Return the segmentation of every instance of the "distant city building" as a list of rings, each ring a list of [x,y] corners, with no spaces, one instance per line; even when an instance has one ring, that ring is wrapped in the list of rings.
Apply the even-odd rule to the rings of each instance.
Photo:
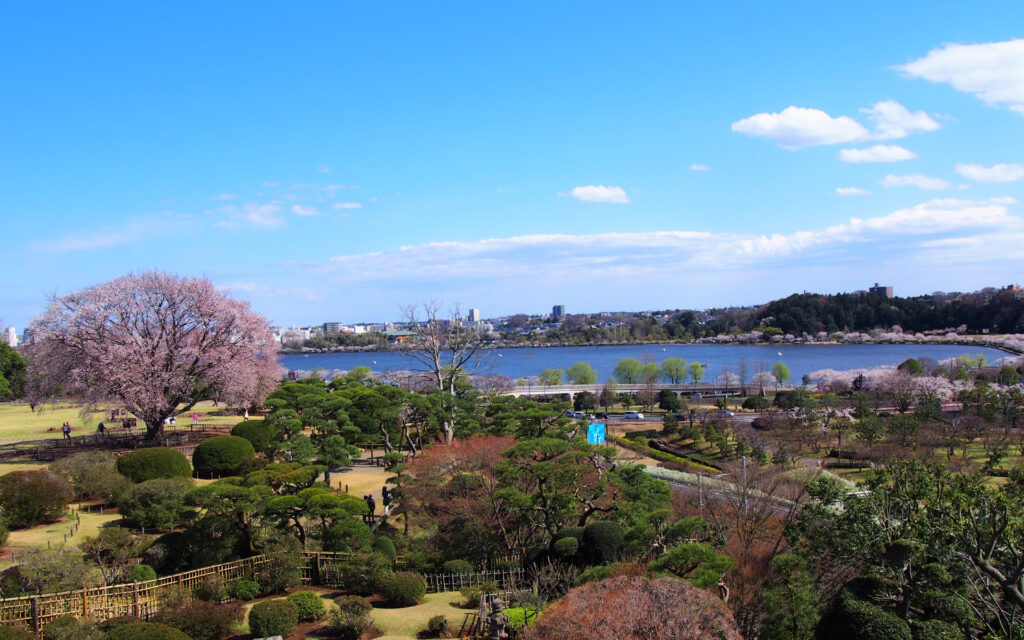
[[[565,305],[554,305],[552,309],[552,317],[560,317],[565,315]]]
[[[894,297],[893,286],[881,286],[876,282],[873,287],[868,288],[869,293],[888,299],[892,299]]]
[[[18,347],[18,338],[15,327],[7,327],[4,336],[8,345],[12,348]]]
[[[480,322],[480,310],[477,308],[469,308],[468,320],[471,322]]]
[[[339,322],[326,322],[322,324],[324,334],[338,334],[342,333],[342,324]]]

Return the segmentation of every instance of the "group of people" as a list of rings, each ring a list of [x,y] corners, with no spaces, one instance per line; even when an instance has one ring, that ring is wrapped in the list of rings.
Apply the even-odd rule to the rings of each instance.
[[[385,485],[381,489],[382,501],[384,508],[384,517],[388,516],[390,512],[390,508],[393,502],[394,497],[389,488]],[[362,497],[367,505],[370,518],[375,514],[376,508],[376,500],[372,494],[368,494]]]

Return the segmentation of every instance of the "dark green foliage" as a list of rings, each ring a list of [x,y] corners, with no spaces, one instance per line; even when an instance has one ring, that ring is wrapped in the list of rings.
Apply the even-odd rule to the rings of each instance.
[[[337,609],[331,612],[331,625],[337,632],[341,640],[357,640],[373,624],[373,620],[370,616],[373,607],[363,598],[356,596],[343,596],[335,599]]]
[[[2,547],[6,542],[9,535],[9,530],[5,522],[0,521],[0,547]]]
[[[374,541],[372,546],[373,550],[388,558],[393,565],[397,560],[397,552],[393,542],[388,537],[378,537]]]
[[[136,616],[128,615],[124,615],[100,621],[99,625],[98,625],[101,631],[108,632],[131,623],[142,622],[143,620]]]
[[[305,564],[301,546],[294,537],[284,537],[277,540],[265,550],[266,560],[254,571],[254,578],[260,585],[262,594],[277,593],[298,586],[302,579],[302,568]]]
[[[337,564],[324,567],[323,576],[330,585],[339,587],[350,593],[357,595],[371,595],[377,592],[379,585],[391,572],[393,565],[388,558],[378,553],[364,553],[355,554],[345,561]]]
[[[111,452],[97,451],[77,453],[56,461],[49,466],[50,470],[63,477],[71,483],[75,491],[75,498],[79,500],[100,500],[108,504],[114,503],[129,482],[116,468],[116,458]]]
[[[235,425],[231,431],[231,435],[243,438],[250,442],[255,451],[262,453],[268,453],[276,442],[278,438],[278,434],[272,423],[262,420],[246,420]]]
[[[497,582],[487,581],[475,586],[463,588],[460,592],[463,598],[461,605],[464,608],[473,609],[478,607],[482,596],[487,593],[491,593],[498,590]]]
[[[612,565],[600,565],[591,567],[579,574],[574,581],[574,586],[579,586],[586,583],[604,580],[610,578],[612,573]]]
[[[242,605],[238,602],[222,604],[199,600],[184,603],[176,607],[159,611],[151,620],[182,631],[193,640],[219,640],[233,634],[233,628],[242,621]]]
[[[90,618],[78,618],[68,615],[51,620],[43,628],[43,640],[98,640],[103,636],[103,632],[99,627],[98,621]]]
[[[373,534],[366,523],[356,517],[339,519],[322,532],[322,544],[325,551],[355,552],[365,550],[372,544]]]
[[[400,607],[411,606],[418,603],[425,596],[427,586],[424,578],[417,574],[406,572],[399,572],[391,575],[382,581],[380,592],[395,606]]]
[[[624,548],[625,542],[625,531],[619,524],[609,521],[597,521],[585,526],[580,543],[581,553],[585,562],[592,564],[602,564],[618,560]]]
[[[649,568],[655,572],[666,571],[686,579],[699,588],[708,588],[717,584],[721,576],[732,569],[736,565],[729,556],[717,554],[709,544],[684,542],[672,547],[667,553],[650,564]]]
[[[820,616],[818,608],[818,594],[807,561],[795,554],[783,554],[772,559],[772,564],[775,574],[767,584],[763,596],[766,616],[762,628],[761,636],[763,640],[809,640],[814,637],[814,631]]]
[[[244,601],[249,601],[254,599],[259,595],[260,589],[260,585],[256,581],[244,578],[238,578],[228,582],[226,586],[226,592],[229,597]]]
[[[442,572],[456,574],[466,574],[474,572],[474,566],[469,562],[462,559],[453,559],[445,562],[442,567]]]
[[[218,576],[215,575],[208,578],[198,587],[193,591],[193,595],[196,599],[215,603],[219,603],[228,597],[227,591],[224,584]],[[253,583],[256,589],[259,587]]]
[[[0,344],[0,403],[24,397],[25,392],[26,368],[27,364],[24,358],[15,350],[4,342]]]
[[[298,591],[287,596],[287,600],[293,603],[296,607],[298,612],[299,620],[303,622],[311,622],[323,618],[326,612],[323,601],[318,594],[312,591]]]
[[[915,358],[909,358],[896,367],[898,370],[903,371],[912,376],[921,375],[924,371],[922,364]]]
[[[962,640],[965,636],[958,628],[946,622],[938,620],[925,620],[912,623],[911,630],[913,640]]]
[[[162,530],[170,529],[189,518],[193,510],[185,505],[185,496],[191,487],[191,480],[182,478],[156,478],[127,487],[122,493],[118,501],[119,511],[127,523],[131,526]]]
[[[53,522],[64,515],[74,494],[72,487],[64,478],[45,470],[17,471],[0,476],[0,508],[3,512],[6,524],[14,528],[27,527],[43,522]]]
[[[274,636],[288,636],[297,627],[299,619],[298,610],[294,603],[287,600],[270,600],[256,603],[249,612],[248,620],[251,633],[258,638]]]
[[[510,628],[517,629],[522,629],[526,626],[528,622],[532,624],[539,614],[537,610],[532,610],[528,611],[521,607],[513,607],[505,610],[505,613],[508,617],[508,623]]]
[[[669,389],[664,389],[659,392],[658,405],[659,408],[669,412],[676,412],[682,409],[682,402],[678,395],[673,391]]]
[[[157,574],[155,570],[152,566],[145,564],[133,564],[128,567],[127,574],[127,582],[143,582],[149,580],[153,580],[157,578]]]
[[[760,396],[751,396],[744,399],[742,405],[742,409],[759,411],[767,408],[772,404],[767,398]]]
[[[437,615],[430,618],[428,621],[426,632],[430,637],[437,638],[442,638],[447,637],[449,624],[445,615]]]
[[[230,476],[240,471],[250,461],[255,458],[255,450],[253,444],[246,438],[234,435],[228,436],[216,436],[203,441],[196,448],[193,454],[193,463],[197,475],[201,477],[211,477]]]
[[[38,640],[38,637],[28,629],[20,627],[0,627],[0,640]]]
[[[822,640],[912,640],[911,631],[907,623],[894,614],[877,606],[855,598],[844,591],[836,600],[831,611],[823,617],[818,626],[817,637]]]
[[[576,555],[579,549],[579,541],[573,537],[566,537],[553,541],[551,548],[551,555],[554,557],[564,561],[571,561]]]
[[[165,447],[152,447],[129,452],[122,455],[117,459],[116,467],[118,472],[133,482],[140,483],[149,480],[161,478],[191,478],[192,470],[186,457],[180,452],[174,449]]]
[[[179,630],[160,623],[138,621],[122,625],[108,632],[103,640],[191,640],[189,636]]]

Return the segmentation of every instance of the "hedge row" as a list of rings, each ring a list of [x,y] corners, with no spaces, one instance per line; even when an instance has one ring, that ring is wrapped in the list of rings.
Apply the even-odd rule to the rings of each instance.
[[[716,474],[721,473],[712,467],[694,462],[688,459],[673,455],[630,440],[623,437],[617,437],[616,441],[619,445],[657,460],[664,462],[669,462],[677,464],[697,472]]]

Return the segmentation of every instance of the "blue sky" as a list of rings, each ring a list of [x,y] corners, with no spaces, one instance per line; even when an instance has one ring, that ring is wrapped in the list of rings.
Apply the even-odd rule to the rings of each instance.
[[[483,315],[545,311],[562,302],[570,312],[753,304],[801,290],[835,292],[891,283],[901,295],[1020,282],[1024,243],[1024,4],[1019,2],[791,3],[509,3],[174,3],[3,3],[0,7],[0,207],[4,231],[0,267],[0,320],[22,328],[54,293],[70,292],[132,271],[156,269],[207,277],[280,324],[397,319],[401,306],[429,299],[481,308]]]

